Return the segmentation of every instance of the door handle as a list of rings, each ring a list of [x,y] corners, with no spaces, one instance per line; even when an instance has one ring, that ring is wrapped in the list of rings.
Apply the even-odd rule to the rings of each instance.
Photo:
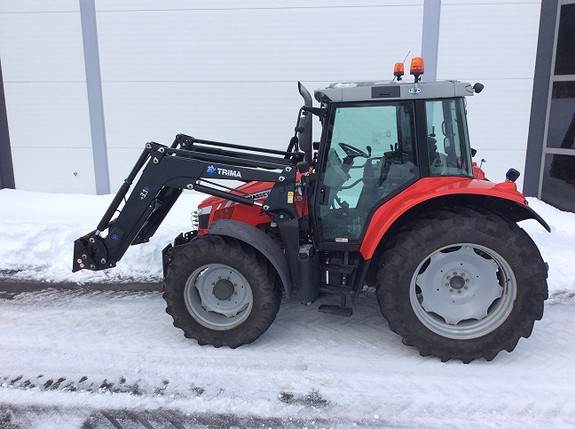
[[[319,197],[320,203],[321,205],[325,205],[326,203],[327,198],[328,200],[329,189],[327,186],[323,185],[322,185],[320,189],[320,199]]]

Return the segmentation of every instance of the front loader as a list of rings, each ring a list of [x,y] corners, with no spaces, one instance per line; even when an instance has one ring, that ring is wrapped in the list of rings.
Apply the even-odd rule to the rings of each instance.
[[[514,183],[520,174],[511,168],[504,183],[492,183],[473,161],[467,128],[465,98],[481,92],[483,85],[456,81],[420,82],[424,61],[417,56],[410,67],[415,82],[402,82],[403,66],[396,66],[394,81],[337,83],[314,93],[319,106],[314,107],[310,93],[299,83],[304,105],[299,111],[295,131],[285,151],[209,141],[178,133],[171,147],[149,142],[95,230],[75,241],[73,271],[112,269],[130,246],[149,241],[184,189],[211,195],[198,206],[198,229],[183,232],[163,250],[164,296],[175,326],[202,345],[237,347],[254,341],[272,324],[283,298],[292,297],[305,304],[327,299],[318,310],[336,315],[351,316],[356,298],[366,286],[372,287],[391,329],[422,354],[467,362],[482,357],[491,361],[500,350],[512,351],[521,337],[529,337],[535,320],[541,319],[547,292],[547,267],[531,238],[516,223],[532,217],[549,231],[549,226],[530,207]],[[312,116],[318,117],[322,127],[321,141],[312,143]],[[224,184],[230,180],[245,182],[233,188]]]

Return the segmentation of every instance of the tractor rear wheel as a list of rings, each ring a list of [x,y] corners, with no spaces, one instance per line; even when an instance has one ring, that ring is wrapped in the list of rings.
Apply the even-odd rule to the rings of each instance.
[[[519,226],[492,213],[469,208],[437,210],[416,219],[400,229],[383,251],[377,278],[378,287],[377,294],[381,310],[391,329],[402,337],[404,344],[416,347],[422,355],[438,356],[442,361],[458,359],[466,363],[482,357],[490,361],[502,350],[512,351],[521,337],[530,337],[535,320],[541,319],[547,292],[547,269],[535,244]]]
[[[174,326],[183,330],[186,337],[196,339],[200,345],[210,344],[216,347],[227,346],[233,348],[252,342],[267,330],[275,318],[281,301],[281,292],[275,280],[275,276],[266,260],[249,246],[244,245],[237,240],[208,235],[204,237],[200,237],[181,247],[176,248],[172,257],[164,283],[164,298],[167,304],[166,312],[172,316]]]

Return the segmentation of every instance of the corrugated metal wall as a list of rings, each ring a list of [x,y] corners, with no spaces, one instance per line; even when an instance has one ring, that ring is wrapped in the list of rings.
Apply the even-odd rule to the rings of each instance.
[[[523,173],[527,145],[539,23],[541,1],[500,1],[442,0],[438,63],[438,79],[454,78],[485,83],[485,89],[481,94],[468,98],[468,118],[472,146],[479,150],[477,159],[485,158],[488,162],[484,166],[490,180],[504,180],[506,171],[512,166]],[[521,186],[524,175],[517,182]]]
[[[1,0],[0,5],[0,56],[2,60],[4,86],[16,185],[17,189],[63,192],[93,193],[95,189],[84,68],[81,30],[78,1],[74,0],[36,1],[19,1]]]
[[[295,87],[300,79],[311,89],[338,80],[390,78],[393,64],[409,52],[420,54],[424,1],[343,0],[209,1],[95,0],[106,133],[112,190],[117,188],[146,140],[168,143],[177,132],[259,146],[283,148],[289,140],[301,100]],[[17,188],[43,191],[95,193],[93,164],[78,0],[36,1],[1,1],[0,6],[0,45]],[[523,169],[527,136],[540,2],[442,1],[439,40],[438,78],[456,78],[485,82],[485,92],[469,101],[472,143],[488,161],[487,170],[491,177],[502,178],[508,165]]]

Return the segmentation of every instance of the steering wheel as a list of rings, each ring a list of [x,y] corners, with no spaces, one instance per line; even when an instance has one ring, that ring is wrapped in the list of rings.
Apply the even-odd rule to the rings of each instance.
[[[344,152],[345,152],[346,156],[352,159],[356,157],[370,158],[371,154],[371,148],[372,147],[368,146],[367,147],[368,152],[367,152],[345,143],[339,143],[339,145]]]

